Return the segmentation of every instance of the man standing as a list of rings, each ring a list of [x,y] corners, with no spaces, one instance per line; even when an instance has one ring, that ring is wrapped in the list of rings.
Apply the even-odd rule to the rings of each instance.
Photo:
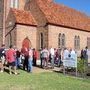
[[[84,61],[85,59],[84,64],[84,65],[88,66],[88,47],[86,45],[84,52]]]
[[[53,70],[54,67],[54,57],[55,53],[54,52],[54,48],[51,47],[50,52],[50,54],[51,58],[50,56],[51,60],[51,66]]]
[[[84,58],[84,50],[82,48],[81,53],[81,60],[85,59]]]
[[[16,61],[15,57],[16,53],[15,50],[14,50],[12,45],[10,45],[10,47],[8,51],[6,53],[6,60],[8,61],[9,67],[9,74],[12,74],[11,69],[11,67],[14,67],[14,74],[17,74],[16,69],[16,64],[15,59]]]
[[[84,59],[87,60],[88,58],[87,51],[88,53],[88,47],[86,45],[84,52]]]
[[[40,64],[41,68],[43,68],[43,61],[42,50],[44,49],[40,49],[40,54],[41,66]]]
[[[42,51],[43,65],[45,66],[43,66],[44,70],[46,65],[46,68],[48,68],[48,63],[49,53],[47,49],[46,48],[45,46],[44,49]]]
[[[29,54],[29,50],[25,47],[24,46],[21,50],[21,53],[25,58],[23,62],[23,67],[24,71],[26,67],[27,71],[28,71],[28,64]]]
[[[17,49],[16,52],[16,65],[17,69],[20,68],[20,57],[21,53],[19,49]]]
[[[36,63],[38,55],[36,50],[35,49],[34,47],[33,52],[33,66],[36,66]]]
[[[1,71],[0,72],[3,72],[4,70],[5,57],[5,45],[3,43],[2,46],[0,49],[0,65]]]

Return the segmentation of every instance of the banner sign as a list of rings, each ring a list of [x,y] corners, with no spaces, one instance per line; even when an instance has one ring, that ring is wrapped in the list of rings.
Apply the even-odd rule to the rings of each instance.
[[[77,68],[77,55],[75,55],[74,58],[69,57],[64,60],[63,61],[63,66],[66,67],[72,67]]]
[[[90,50],[87,51],[88,57],[88,62],[90,65]]]

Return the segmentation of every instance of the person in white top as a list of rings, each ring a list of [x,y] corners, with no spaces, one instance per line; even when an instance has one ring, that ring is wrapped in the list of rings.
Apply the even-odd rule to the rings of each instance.
[[[28,64],[28,72],[32,72],[32,67],[33,69],[32,65],[33,55],[33,51],[30,47],[29,51],[29,55]]]
[[[68,49],[66,47],[63,53],[63,59],[67,59],[70,53]]]
[[[45,66],[46,66],[46,68],[48,68],[48,58],[49,58],[49,53],[48,50],[46,49],[46,47],[44,47],[44,49],[42,50],[42,58],[43,58],[43,68],[45,68]],[[46,64],[46,65],[45,65]]]
[[[76,58],[76,54],[74,50],[72,49],[70,54],[71,56],[71,58],[75,59]]]
[[[51,63],[51,67],[54,68],[54,59],[55,53],[54,48],[50,48],[49,53],[50,51],[50,55]]]

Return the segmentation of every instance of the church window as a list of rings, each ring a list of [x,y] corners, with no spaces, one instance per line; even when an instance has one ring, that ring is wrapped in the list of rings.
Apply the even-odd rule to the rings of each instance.
[[[87,37],[87,47],[90,48],[90,37]]]
[[[58,38],[58,48],[61,48],[61,33],[59,33]]]
[[[19,0],[10,0],[10,7],[13,8],[18,8],[19,6]]]
[[[65,48],[65,34],[63,34],[59,33],[58,38],[58,48]]]
[[[43,48],[43,33],[40,33],[40,48]]]
[[[80,37],[78,35],[77,42],[77,49],[80,49]]]
[[[14,0],[15,4],[15,6],[13,7],[18,8],[19,6],[19,0]]]
[[[14,6],[14,2],[13,4],[14,0],[10,0],[10,7],[13,8]]]
[[[74,41],[74,48],[78,50],[80,49],[80,37],[79,36],[75,36]]]
[[[62,34],[61,41],[62,48],[65,48],[65,34]]]

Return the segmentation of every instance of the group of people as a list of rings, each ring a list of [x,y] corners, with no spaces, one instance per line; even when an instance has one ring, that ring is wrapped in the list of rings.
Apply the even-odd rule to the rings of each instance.
[[[82,49],[81,52],[81,60],[86,59],[87,59],[88,53],[88,47],[86,45],[85,49]]]
[[[32,65],[35,66],[36,66],[36,62],[38,57],[38,51],[35,50],[35,47],[34,49],[30,48],[29,49],[25,47],[21,49],[21,53],[22,55],[21,59],[23,62],[22,61],[24,71],[25,69],[29,72],[32,72]]]
[[[66,48],[62,49],[57,49],[52,47],[49,49],[48,50],[45,46],[40,52],[40,53],[39,52],[35,50],[35,47],[34,49],[30,48],[26,48],[26,47],[21,48],[21,50],[18,49],[14,46],[10,45],[9,49],[6,49],[4,43],[0,49],[0,72],[3,72],[4,70],[5,61],[6,63],[7,61],[7,65],[9,66],[9,74],[12,74],[12,66],[14,70],[14,74],[17,74],[17,69],[22,67],[22,69],[27,71],[28,72],[32,72],[32,69],[34,65],[35,67],[37,63],[36,62],[39,56],[39,54],[41,54],[40,55],[41,67],[45,69],[48,69],[50,65],[53,70],[55,65],[61,66],[63,64],[63,60],[67,59],[68,57],[73,58],[74,58],[74,57],[76,53],[74,49],[70,49]],[[84,58],[84,54],[87,50],[87,46],[86,49],[81,51],[81,58]]]
[[[12,74],[12,66],[14,71],[13,73],[15,74],[19,74],[17,73],[17,69],[23,67],[23,70],[27,70],[27,72],[32,72],[32,65],[36,66],[36,62],[38,55],[37,51],[34,49],[29,48],[29,49],[25,47],[24,47],[20,50],[15,47],[15,46],[10,45],[9,49],[6,49],[4,43],[0,49],[0,72],[3,72],[5,68],[5,64],[7,64],[9,68],[9,74]]]
[[[59,49],[53,48],[51,47],[48,51],[47,48],[42,49],[40,53],[41,63],[41,67],[44,68],[48,68],[48,63],[50,62],[51,65],[50,65],[52,69],[53,69],[55,65],[61,66],[63,64],[63,60],[68,58],[69,57],[74,58],[74,57],[76,53],[74,49],[69,49],[65,48],[63,49]]]

